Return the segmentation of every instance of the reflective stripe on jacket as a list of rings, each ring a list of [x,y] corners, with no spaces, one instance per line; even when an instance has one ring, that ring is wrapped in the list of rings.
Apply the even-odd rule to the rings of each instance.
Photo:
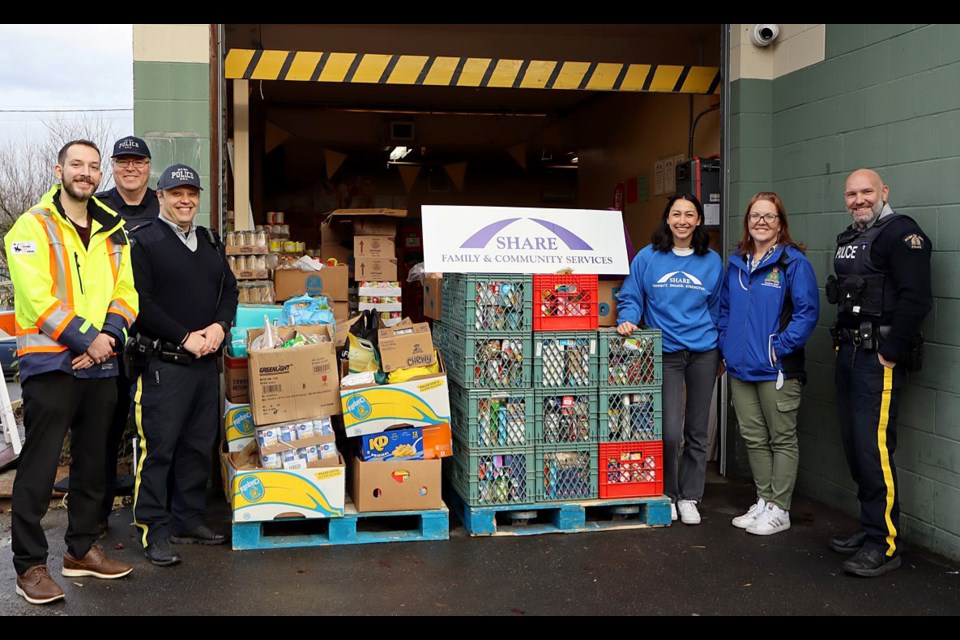
[[[85,351],[102,330],[124,340],[138,313],[138,297],[134,288],[129,246],[121,218],[95,198],[90,200],[90,244],[85,248],[74,226],[58,211],[54,199],[62,187],[56,185],[32,208],[19,217],[4,239],[14,293],[16,329],[21,382],[32,375],[53,371],[74,373],[71,360]],[[91,378],[117,376],[117,358],[113,357],[101,364],[75,373],[78,377]]]

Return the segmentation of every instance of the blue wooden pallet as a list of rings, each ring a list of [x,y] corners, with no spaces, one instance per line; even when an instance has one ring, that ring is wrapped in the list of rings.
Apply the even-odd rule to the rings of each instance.
[[[451,491],[448,500],[451,506],[471,536],[497,536],[533,535],[552,533],[575,533],[606,530],[615,530],[671,526],[670,499],[664,496],[633,498],[602,499],[553,503],[538,503],[519,505],[473,506],[465,503],[456,491]],[[534,517],[525,522],[510,519],[508,512],[529,512]],[[637,512],[629,515],[619,515],[614,512],[616,507],[631,507],[637,507]]]
[[[263,522],[235,522],[232,526],[232,546],[234,550],[266,549],[392,542],[401,542],[435,540],[447,540],[449,536],[449,510],[445,504],[440,509],[424,511],[357,512],[355,505],[348,499],[342,517],[323,519],[290,518]]]

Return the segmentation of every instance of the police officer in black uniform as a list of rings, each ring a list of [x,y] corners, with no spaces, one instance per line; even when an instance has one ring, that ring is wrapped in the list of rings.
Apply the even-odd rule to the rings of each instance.
[[[136,136],[127,136],[116,141],[113,148],[112,165],[115,187],[96,194],[96,198],[121,216],[128,232],[143,222],[154,220],[159,214],[160,209],[156,191],[148,186],[151,167],[151,153],[145,141]],[[106,480],[106,491],[99,516],[100,537],[106,534],[109,516],[112,510],[117,491],[117,466],[120,446],[129,418],[131,402],[131,380],[125,375],[124,368],[120,367],[117,379],[118,390],[116,407],[107,439]]]
[[[831,538],[830,547],[838,553],[854,554],[843,563],[844,572],[873,578],[901,566],[899,494],[894,456],[896,445],[896,421],[900,396],[908,371],[918,369],[922,361],[922,335],[919,327],[932,306],[931,281],[931,241],[912,218],[894,212],[887,202],[889,189],[875,171],[861,168],[848,176],[845,185],[845,202],[854,222],[838,236],[834,265],[836,276],[827,278],[827,298],[838,307],[837,324],[831,331],[837,353],[835,375],[841,436],[851,474],[858,486],[861,529],[850,535]]]
[[[194,224],[200,193],[199,174],[189,166],[178,164],[165,168],[157,182],[161,216],[131,231],[134,276],[141,302],[141,312],[137,319],[137,343],[128,351],[145,355],[135,366],[142,369],[135,377],[135,417],[141,441],[133,506],[134,523],[140,530],[145,556],[156,566],[178,564],[180,557],[170,544],[223,544],[227,537],[211,530],[205,523],[206,490],[218,428],[219,380],[216,359],[237,308],[239,288],[227,263],[222,243],[212,231]]]

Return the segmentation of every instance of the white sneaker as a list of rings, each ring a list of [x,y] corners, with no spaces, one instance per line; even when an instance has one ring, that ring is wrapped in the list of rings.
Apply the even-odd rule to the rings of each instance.
[[[677,521],[678,517],[677,507],[676,504],[671,502],[670,506],[671,510],[671,521]]]
[[[695,525],[700,524],[701,518],[696,506],[696,502],[692,500],[679,500],[677,506],[681,522],[688,525]]]
[[[732,525],[739,528],[744,529],[755,523],[756,519],[762,512],[767,503],[764,499],[758,497],[757,502],[748,509],[747,512],[742,515],[732,519]]]
[[[761,514],[759,515],[754,523],[746,528],[746,532],[757,535],[772,535],[786,530],[790,528],[790,522],[789,513],[772,503],[768,503]]]

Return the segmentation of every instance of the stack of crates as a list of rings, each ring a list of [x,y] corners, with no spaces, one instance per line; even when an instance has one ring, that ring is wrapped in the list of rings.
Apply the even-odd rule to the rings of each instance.
[[[619,335],[613,327],[598,330],[599,351],[598,428],[600,472],[599,498],[612,498],[656,496],[663,494],[662,392],[662,343],[660,330],[638,330],[628,337]]]
[[[598,396],[599,381],[598,312],[598,275],[544,274],[533,276],[534,309],[533,332],[533,371],[535,420],[536,497],[538,502],[559,502],[589,500],[598,497],[598,431],[599,419]]]
[[[445,274],[441,280],[443,320],[434,322],[433,333],[446,365],[449,386],[454,454],[447,468],[450,485],[468,506],[491,506],[529,504],[535,501],[534,421],[532,314],[532,276],[520,274]]]

